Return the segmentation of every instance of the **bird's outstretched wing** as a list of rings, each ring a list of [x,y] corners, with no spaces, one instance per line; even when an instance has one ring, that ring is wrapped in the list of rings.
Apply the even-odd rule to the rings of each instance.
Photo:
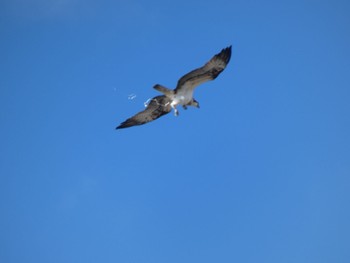
[[[138,125],[141,125],[152,121],[164,115],[169,113],[171,110],[170,101],[171,103],[170,99],[163,95],[159,96],[157,96],[151,99],[145,110],[142,111],[138,113],[132,117],[121,123],[116,129],[126,128]]]
[[[230,47],[225,48],[219,53],[213,56],[203,67],[196,69],[192,71],[180,78],[177,84],[175,91],[176,92],[181,89],[193,89],[199,85],[207,81],[215,79],[225,68],[228,63],[229,63],[231,55],[231,45]]]

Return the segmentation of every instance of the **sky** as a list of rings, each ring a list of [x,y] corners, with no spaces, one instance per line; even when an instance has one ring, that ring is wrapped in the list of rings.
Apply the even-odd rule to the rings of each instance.
[[[339,0],[287,0],[283,1],[219,0],[215,1],[65,0],[11,0],[0,3],[0,231],[0,261],[8,263],[114,262],[171,263],[175,262],[306,263],[349,262],[350,254],[350,106],[350,2]],[[225,70],[215,81],[207,82],[196,89],[195,96],[202,108],[181,109],[178,118],[171,113],[149,124],[120,130],[114,130],[125,119],[144,109],[144,102],[159,94],[151,87],[158,83],[174,89],[179,78],[188,72],[203,65],[215,54],[232,44],[232,59]]]

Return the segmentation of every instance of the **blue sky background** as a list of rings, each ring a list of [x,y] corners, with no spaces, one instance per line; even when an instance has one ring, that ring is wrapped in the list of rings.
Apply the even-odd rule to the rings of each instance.
[[[294,0],[286,1],[181,1],[153,1],[11,0],[0,3],[0,113],[1,119],[0,140],[0,261],[8,263],[31,262],[141,262],[145,263],[200,262],[294,262],[303,263],[350,262],[350,193],[350,1],[323,1]],[[203,84],[194,95],[201,105],[200,109],[181,110],[179,118],[170,114],[144,126],[115,131],[115,126],[143,108],[144,101],[158,94],[152,87],[156,82],[173,88],[183,74],[202,65],[223,48],[232,44],[232,58],[227,68],[215,81]]]

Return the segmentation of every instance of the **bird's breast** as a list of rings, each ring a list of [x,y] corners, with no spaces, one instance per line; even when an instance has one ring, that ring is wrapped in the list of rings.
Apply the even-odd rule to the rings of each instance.
[[[177,104],[186,105],[191,101],[192,101],[193,96],[192,92],[179,92],[175,94],[174,99],[173,101]]]

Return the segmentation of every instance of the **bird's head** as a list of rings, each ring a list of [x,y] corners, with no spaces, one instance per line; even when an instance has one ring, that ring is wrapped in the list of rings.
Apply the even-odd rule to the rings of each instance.
[[[193,100],[192,105],[195,107],[200,108],[199,102],[194,99]]]

